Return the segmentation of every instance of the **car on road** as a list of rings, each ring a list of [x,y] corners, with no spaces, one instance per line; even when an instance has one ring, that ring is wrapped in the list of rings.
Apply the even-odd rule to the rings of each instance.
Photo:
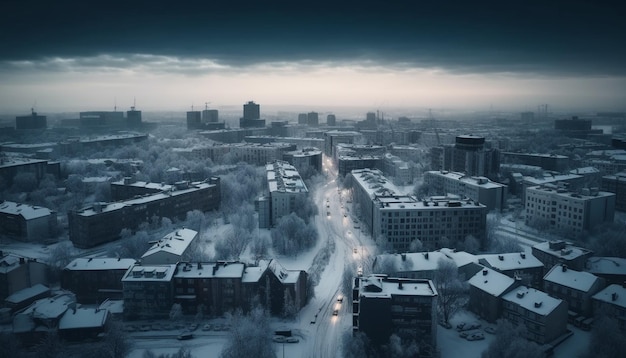
[[[362,276],[363,274],[363,270],[362,266],[359,266],[357,270],[357,274],[358,276]]]
[[[343,301],[343,297],[344,299],[343,295],[339,294],[341,295],[338,295],[337,300],[337,302],[342,303]]]
[[[357,247],[353,248],[353,253],[356,254],[358,253],[358,249],[356,248]]]
[[[180,340],[188,340],[193,338],[193,333],[189,332],[183,332],[177,336],[177,339]]]
[[[333,310],[333,316],[338,316],[339,311],[340,310],[337,309]]]

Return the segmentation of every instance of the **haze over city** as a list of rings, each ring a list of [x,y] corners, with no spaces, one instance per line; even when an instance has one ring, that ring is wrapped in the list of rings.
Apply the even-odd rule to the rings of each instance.
[[[41,358],[383,358],[623,358],[626,346],[626,24],[622,8],[608,1],[268,1],[99,1],[6,1],[0,3],[0,357]]]
[[[327,2],[304,4],[289,2],[186,2],[177,6],[167,2],[36,2],[8,1],[2,5],[0,32],[0,107],[5,112],[20,113],[36,105],[45,112],[131,107],[134,97],[144,110],[181,110],[210,101],[214,106],[238,105],[250,98],[266,105],[357,106],[373,108],[416,107],[533,110],[538,104],[549,103],[551,108],[565,110],[622,110],[626,83],[625,24],[610,3],[577,1],[543,3],[461,2],[434,4],[429,3],[366,1],[341,3]]]

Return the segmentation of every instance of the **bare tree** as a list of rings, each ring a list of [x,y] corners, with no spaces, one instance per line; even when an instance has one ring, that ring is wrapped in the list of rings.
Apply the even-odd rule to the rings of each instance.
[[[458,268],[454,261],[444,258],[440,258],[433,278],[434,284],[438,294],[437,300],[438,312],[442,319],[446,322],[466,303],[467,299],[468,283],[459,279]]]
[[[127,357],[132,347],[132,342],[124,331],[120,321],[112,320],[108,320],[106,328],[106,335],[103,343],[103,347],[102,351],[106,353],[104,356],[110,358],[122,358]]]

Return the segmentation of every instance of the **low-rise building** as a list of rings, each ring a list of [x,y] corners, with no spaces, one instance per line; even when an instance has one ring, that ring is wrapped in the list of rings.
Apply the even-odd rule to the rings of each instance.
[[[12,238],[22,241],[30,242],[44,240],[50,238],[55,234],[57,227],[57,219],[56,212],[44,207],[30,205],[7,201],[0,201],[0,232]]]
[[[80,341],[88,339],[96,340],[100,334],[104,333],[106,324],[109,317],[108,311],[97,308],[78,308],[74,307],[66,311],[59,321],[58,330],[60,337],[68,341]]]
[[[77,258],[70,262],[63,270],[61,274],[61,287],[74,293],[78,302],[85,304],[93,304],[100,303],[108,299],[122,299],[122,284],[121,280],[129,268],[136,263],[134,259],[108,258],[95,258]]]
[[[469,310],[475,313],[489,322],[494,322],[502,315],[502,296],[520,285],[520,281],[488,268],[484,268],[468,280],[469,286],[469,301],[468,306]]]
[[[541,289],[544,272],[544,266],[542,262],[532,255],[524,252],[518,253],[486,254],[477,256],[479,263],[515,279],[520,279],[522,284],[528,286]]]
[[[453,262],[458,269],[459,275],[465,279],[472,276],[483,268],[478,263],[478,258],[470,253],[444,248],[436,251],[411,253],[391,254],[382,254],[376,256],[372,265],[372,272],[376,274],[387,274],[393,277],[419,279],[433,279],[440,260],[447,260]]]
[[[584,248],[575,246],[562,240],[556,240],[552,241],[539,243],[532,247],[532,255],[544,264],[544,273],[546,273],[554,266],[558,264],[565,264],[569,268],[579,271],[584,271],[587,260],[593,255],[593,252]]]
[[[593,256],[587,260],[585,267],[585,271],[589,272],[605,280],[606,285],[615,284],[621,284],[626,281],[626,258],[616,257],[603,257]]]
[[[431,280],[392,278],[385,275],[371,275],[369,276],[355,278],[352,292],[353,332],[363,332],[374,344],[383,344],[387,343],[391,335],[395,334],[408,341],[414,340],[420,347],[420,356],[434,356],[437,349],[437,292]]]
[[[198,236],[198,232],[190,229],[182,228],[183,229],[178,229],[166,235],[158,241],[142,255],[141,260],[142,264],[147,265],[174,264],[187,259],[195,241]]]
[[[48,269],[48,265],[35,259],[4,252],[0,250],[0,300],[3,300],[9,296],[19,291],[38,284],[47,285]]]
[[[563,335],[566,331],[568,316],[568,309],[567,302],[550,296],[544,292],[531,288],[521,286],[507,293],[502,296],[503,304],[503,318],[507,319],[516,325],[523,324],[527,327],[527,334],[526,338],[541,344],[548,344]]]
[[[592,297],[593,303],[593,310],[595,315],[603,314],[616,319],[619,327],[622,331],[626,331],[626,287],[622,285],[613,284],[608,286],[604,289],[597,293]]]
[[[544,277],[544,291],[554,297],[559,298],[567,302],[570,310],[585,316],[591,316],[592,312],[592,297],[605,286],[603,280],[592,274],[587,272],[570,269],[564,264],[554,266]]]
[[[220,191],[219,178],[215,177],[203,182],[178,182],[171,191],[164,191],[122,201],[107,203],[96,203],[88,207],[68,212],[69,230],[69,237],[75,247],[87,248],[118,239],[123,228],[135,229],[143,222],[149,222],[153,217],[184,218],[188,211],[198,210],[204,212],[217,209],[220,203],[221,195]]]
[[[619,211],[626,211],[626,171],[622,171],[613,175],[607,175],[602,177],[601,182],[601,189],[604,191],[614,193],[616,197],[615,202],[615,209]]]
[[[168,317],[174,303],[174,295],[173,276],[176,271],[176,264],[166,265],[151,265],[145,266],[137,264],[128,269],[121,281],[122,281],[124,304],[124,316],[131,319],[151,317],[166,318]]]

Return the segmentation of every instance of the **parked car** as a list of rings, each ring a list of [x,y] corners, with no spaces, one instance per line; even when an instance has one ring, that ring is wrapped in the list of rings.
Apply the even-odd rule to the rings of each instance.
[[[189,332],[183,332],[177,336],[177,339],[180,340],[188,340],[193,338],[193,333]]]
[[[194,331],[198,328],[198,324],[196,323],[192,323],[191,325],[190,323],[189,330],[189,331],[193,332]]]
[[[299,339],[295,337],[288,337],[286,340],[287,343],[298,343],[299,341]]]
[[[494,334],[496,333],[496,329],[495,328],[491,326],[488,326],[484,328],[484,330],[485,332],[490,334]]]
[[[272,338],[273,342],[278,343],[285,343],[287,340],[287,338],[283,336],[275,336]]]
[[[213,327],[209,324],[205,324],[202,328],[203,331],[210,331],[212,328]]]
[[[463,323],[459,323],[456,328],[457,328],[458,331],[465,331],[470,330],[477,329],[481,327],[481,324],[478,322],[469,322],[471,323],[465,322],[461,322]]]
[[[448,321],[440,320],[438,321],[439,325],[440,325],[446,329],[448,329],[452,328],[452,326]]]
[[[466,339],[469,341],[482,340],[486,338],[482,332],[475,332],[477,333],[473,333],[467,336]]]

